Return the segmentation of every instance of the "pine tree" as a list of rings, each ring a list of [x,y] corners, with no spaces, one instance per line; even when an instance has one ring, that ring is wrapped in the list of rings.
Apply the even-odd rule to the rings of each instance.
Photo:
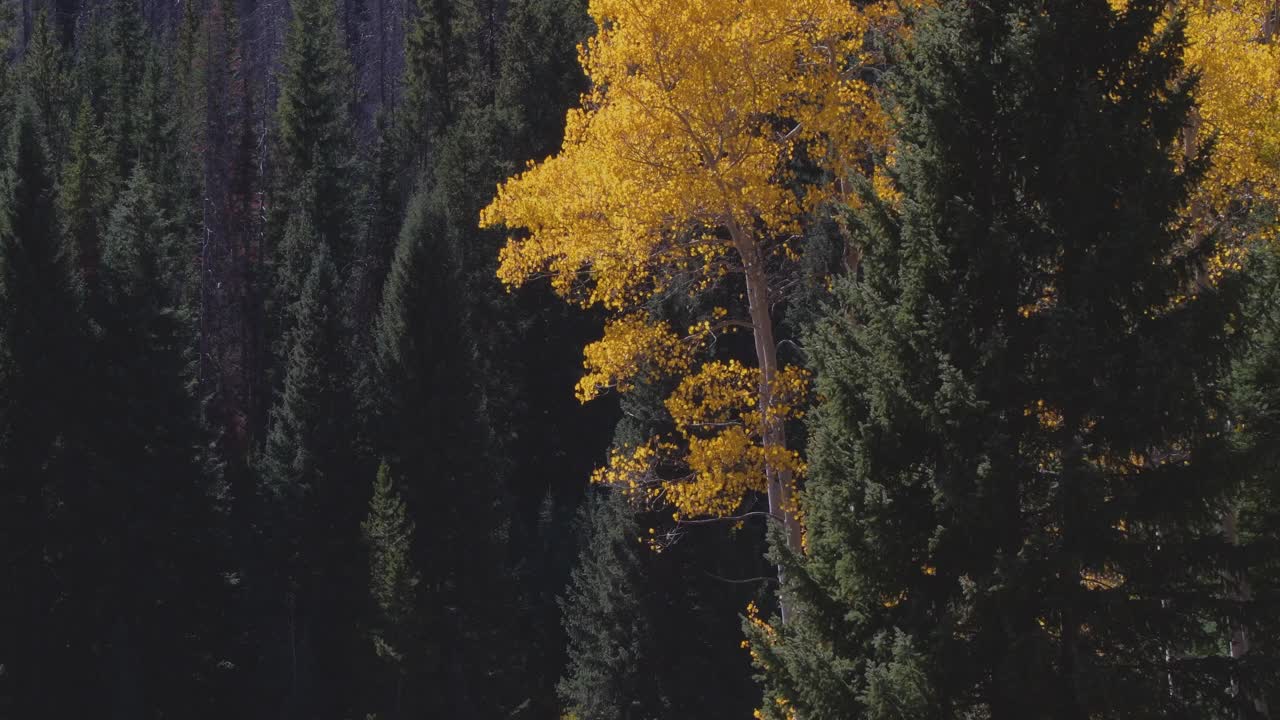
[[[501,463],[493,444],[470,318],[459,276],[456,249],[445,241],[429,193],[420,190],[412,199],[386,285],[375,335],[374,448],[399,480],[410,512],[418,521],[413,561],[422,576],[425,632],[435,650],[424,660],[423,677],[409,684],[419,696],[405,699],[406,706],[425,707],[444,716],[484,717],[510,712],[520,700],[512,695],[524,691],[510,674],[519,661],[511,652],[514,622],[501,599],[513,596],[506,573],[506,535],[508,523]]]
[[[324,245],[318,245],[298,301],[294,305],[286,356],[288,361],[281,394],[271,413],[270,426],[260,466],[261,528],[268,551],[254,578],[270,636],[266,672],[284,693],[282,711],[289,717],[339,717],[350,708],[349,690],[342,682],[344,659],[356,650],[358,639],[351,619],[356,612],[363,587],[359,545],[359,484],[351,480],[357,474],[350,453],[345,420],[351,413],[344,354],[336,351],[341,337],[341,319],[336,289],[336,270]]]
[[[78,579],[64,550],[76,532],[93,532],[93,527],[78,527],[76,514],[83,509],[83,466],[86,434],[87,370],[81,361],[87,336],[70,263],[62,248],[57,219],[53,172],[44,154],[34,108],[21,102],[9,141],[0,214],[0,476],[6,478],[0,491],[0,543],[4,548],[4,587],[12,589],[0,598],[0,622],[5,623],[0,698],[15,715],[74,716],[79,700],[59,691],[59,677],[76,676],[85,658],[82,652],[89,639],[76,636],[81,624],[67,620],[69,585]]]
[[[287,363],[287,357],[281,354],[290,335],[294,304],[298,299],[314,254],[323,246],[339,278],[348,278],[355,259],[357,225],[352,221],[360,192],[356,185],[353,124],[349,110],[352,102],[352,70],[334,0],[300,0],[294,4],[282,62],[279,99],[275,120],[278,126],[274,187],[267,227],[274,271],[268,295],[268,336],[277,368]],[[277,387],[281,377],[273,377],[268,386]],[[343,283],[334,286],[334,292],[343,292]]]
[[[644,526],[658,522],[657,513],[637,512],[619,491],[593,491],[582,510],[579,560],[562,600],[563,623],[568,639],[568,664],[557,688],[567,713],[582,720],[639,720],[652,718],[743,717],[749,713],[753,692],[748,654],[742,650],[736,614],[766,594],[760,575],[768,572],[759,554],[744,563],[741,538],[729,538],[721,527],[690,529],[675,543],[656,553],[653,549],[654,534]],[[754,548],[761,549],[759,534],[755,534]]]
[[[1239,496],[1226,515],[1225,530],[1238,551],[1223,564],[1224,581],[1233,600],[1238,601],[1237,612],[1227,618],[1224,630],[1229,639],[1230,656],[1241,660],[1231,683],[1246,709],[1266,718],[1269,710],[1280,707],[1280,651],[1274,640],[1280,627],[1280,588],[1275,543],[1280,537],[1280,478],[1277,474],[1276,442],[1280,435],[1280,376],[1276,375],[1280,356],[1280,258],[1271,247],[1256,249],[1248,267],[1249,291],[1241,324],[1246,333],[1246,346],[1232,364],[1229,382],[1238,466],[1243,482]]]
[[[10,129],[8,123],[13,114],[15,77],[11,65],[7,60],[17,43],[18,35],[17,9],[13,3],[6,0],[0,0],[0,58],[5,58],[6,62],[0,63],[0,119],[0,138],[8,138]]]
[[[325,245],[335,266],[344,271],[352,256],[350,217],[354,192],[352,185],[354,131],[349,110],[352,102],[352,69],[339,24],[335,0],[300,0],[294,4],[282,62],[279,103],[277,108],[278,144],[274,213],[284,218],[299,210],[311,213],[319,242]],[[306,182],[313,192],[297,199],[295,190]],[[286,219],[276,225],[282,231]]]
[[[426,167],[429,149],[439,134],[451,124],[454,115],[456,62],[453,35],[453,3],[448,0],[416,0],[414,17],[406,33],[404,53],[405,61],[404,94],[399,114],[402,150],[411,160],[414,172],[420,172]]]
[[[394,689],[388,717],[395,718],[403,717],[404,681],[410,674],[425,639],[420,635],[418,614],[424,610],[419,601],[417,587],[422,580],[414,568],[411,556],[415,528],[388,467],[384,462],[379,468],[367,516],[361,526],[369,554],[370,594],[375,609],[371,635],[376,653],[392,670]]]
[[[98,427],[94,438],[107,487],[101,511],[108,516],[105,603],[116,622],[105,662],[115,668],[116,712],[136,716],[148,713],[213,717],[227,710],[220,663],[228,657],[226,615],[229,592],[222,575],[230,566],[222,533],[223,491],[211,469],[205,448],[208,444],[191,378],[192,323],[183,311],[171,276],[182,271],[174,251],[176,227],[165,210],[161,191],[138,164],[111,214],[102,247],[103,302],[96,320],[103,333],[94,353],[95,386],[102,396]]]
[[[1214,386],[1231,346],[1225,332],[1231,282],[1215,289],[1195,285],[1214,238],[1193,239],[1177,218],[1205,164],[1198,156],[1180,173],[1174,148],[1190,107],[1191,82],[1182,71],[1182,24],[1165,18],[1166,2],[1133,2],[1119,12],[1106,3],[953,2],[924,13],[892,86],[901,137],[894,174],[900,206],[866,191],[866,207],[851,219],[864,255],[860,273],[840,281],[838,300],[808,338],[824,401],[812,419],[811,474],[803,498],[807,551],[802,559],[781,550],[797,621],[782,627],[751,623],[753,649],[766,680],[765,717],[1204,718],[1228,702],[1230,660],[1205,654],[1226,599],[1216,561],[1225,550],[1218,515],[1226,482],[1222,408]]]
[[[518,0],[510,4],[509,15],[500,46],[500,70],[496,88],[496,104],[516,142],[509,149],[511,158],[517,162],[545,157],[559,147],[563,137],[565,109],[571,106],[587,88],[586,79],[578,64],[575,48],[589,37],[594,27],[583,0]]]
[[[394,250],[402,213],[402,185],[399,174],[402,164],[397,154],[396,144],[385,115],[379,115],[375,124],[376,135],[366,162],[366,190],[360,213],[360,227],[358,251],[356,257],[358,281],[351,288],[352,306],[355,310],[353,322],[362,344],[369,340],[369,332],[373,325]]]
[[[43,9],[36,14],[31,38],[25,51],[19,73],[23,91],[33,104],[41,137],[46,144],[52,165],[58,166],[65,150],[70,110],[70,91],[66,55],[48,18],[47,11]]]
[[[91,293],[99,259],[101,238],[112,196],[106,140],[94,117],[90,102],[86,99],[81,102],[68,149],[68,160],[63,169],[60,187],[59,208],[66,244],[83,284],[82,293]]]
[[[109,70],[107,96],[103,105],[107,137],[110,148],[109,159],[110,175],[116,185],[122,185],[129,176],[141,148],[138,143],[140,131],[145,131],[145,125],[139,128],[139,123],[147,120],[136,105],[141,90],[151,44],[141,13],[140,0],[110,0],[111,15],[108,32],[110,40]]]
[[[568,642],[569,663],[557,690],[570,715],[581,720],[633,720],[668,716],[656,679],[661,671],[657,664],[661,655],[645,605],[652,593],[644,591],[648,580],[643,555],[648,552],[631,509],[619,493],[596,493],[586,502],[583,518],[583,549],[561,605]]]

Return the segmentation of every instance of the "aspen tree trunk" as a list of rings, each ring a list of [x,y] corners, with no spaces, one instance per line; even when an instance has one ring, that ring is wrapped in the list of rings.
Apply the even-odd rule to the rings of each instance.
[[[731,224],[730,231],[744,265],[745,282],[759,371],[759,409],[762,420],[762,441],[767,453],[776,448],[786,450],[786,430],[782,419],[773,412],[773,385],[778,370],[777,351],[770,305],[768,281],[758,245],[737,224]],[[793,552],[802,553],[802,528],[795,514],[794,479],[790,470],[777,467],[766,458],[765,464],[769,509],[771,515],[783,523],[787,536],[788,546]],[[783,623],[788,620],[789,612],[784,601],[780,607]],[[779,569],[779,580],[783,572]]]

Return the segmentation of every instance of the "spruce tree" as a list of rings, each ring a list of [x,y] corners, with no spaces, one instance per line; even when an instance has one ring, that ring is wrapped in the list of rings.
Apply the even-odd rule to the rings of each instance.
[[[349,278],[354,257],[357,226],[352,220],[359,196],[354,160],[354,128],[350,113],[353,77],[335,0],[300,0],[294,4],[282,60],[279,98],[275,120],[278,127],[272,197],[267,227],[275,276],[269,280],[267,333],[277,368],[289,361],[283,353],[292,328],[294,309],[315,253],[323,248],[335,270],[335,278]],[[275,389],[282,378],[276,375],[269,384]],[[334,292],[343,292],[344,281],[334,285]]]
[[[519,659],[511,652],[514,622],[501,599],[513,596],[506,570],[507,517],[500,460],[495,455],[473,329],[458,271],[457,250],[446,242],[428,192],[419,191],[411,201],[386,284],[375,334],[375,393],[374,448],[399,480],[410,512],[418,521],[413,560],[421,575],[424,633],[433,641],[419,678],[408,685],[418,696],[405,698],[406,706],[423,707],[445,716],[482,717],[511,712],[521,699],[512,696],[523,691],[511,674]]]
[[[412,172],[419,173],[426,167],[429,149],[440,133],[451,124],[454,115],[456,58],[453,35],[454,3],[449,0],[416,0],[414,17],[406,33],[404,52],[405,64],[404,93],[399,112],[402,151],[410,162]]]
[[[366,169],[365,193],[360,208],[360,225],[355,278],[349,291],[354,313],[353,323],[362,345],[370,339],[369,332],[373,327],[387,274],[394,251],[402,214],[402,184],[399,174],[402,164],[397,154],[398,149],[385,115],[379,115],[375,124],[376,135],[364,165]]]
[[[230,568],[222,532],[223,492],[207,456],[207,441],[191,376],[192,323],[183,310],[171,276],[179,271],[173,248],[176,227],[165,210],[161,191],[138,165],[113,210],[104,237],[102,260],[103,301],[96,319],[102,335],[94,351],[95,387],[102,396],[98,426],[93,439],[107,487],[101,510],[107,517],[104,603],[114,615],[115,625],[105,662],[115,667],[116,712],[137,716],[147,713],[212,717],[227,711],[224,662],[228,656],[225,617],[230,592],[222,574]]]
[[[657,664],[661,655],[650,623],[652,608],[646,606],[653,593],[644,591],[648,580],[645,564],[647,549],[631,508],[619,492],[593,494],[584,505],[581,558],[571,577],[562,604],[569,662],[557,690],[569,714],[580,720],[626,720],[663,717],[668,714],[656,678],[661,674]]]
[[[48,17],[47,11],[43,9],[36,13],[31,37],[18,70],[23,92],[30,100],[34,108],[40,133],[54,166],[58,165],[65,151],[66,135],[70,122],[70,92],[66,54]]]
[[[750,714],[754,691],[747,652],[742,649],[736,615],[768,592],[762,583],[767,572],[757,554],[744,560],[743,541],[762,549],[760,534],[745,532],[746,537],[730,537],[723,527],[686,528],[678,541],[655,553],[652,526],[661,522],[659,513],[638,511],[618,489],[594,491],[584,504],[581,519],[579,559],[561,602],[569,659],[557,688],[565,711],[581,720],[632,720],[704,717],[744,717]]]
[[[1223,573],[1228,592],[1237,605],[1223,624],[1231,656],[1241,660],[1231,683],[1244,708],[1263,718],[1280,705],[1280,651],[1274,639],[1280,629],[1280,587],[1275,546],[1280,537],[1280,476],[1277,472],[1277,441],[1280,437],[1280,294],[1280,257],[1272,247],[1262,247],[1254,251],[1247,268],[1248,292],[1241,324],[1246,336],[1246,346],[1233,363],[1228,379],[1235,429],[1233,437],[1237,452],[1236,466],[1242,482],[1238,497],[1225,515],[1224,528],[1236,550],[1224,564]]]
[[[282,61],[279,102],[277,107],[278,147],[276,158],[275,215],[286,218],[296,211],[310,212],[319,242],[325,246],[336,267],[344,272],[352,256],[350,216],[355,194],[352,184],[354,130],[350,114],[352,99],[352,69],[339,23],[335,0],[299,0],[294,4]],[[297,188],[308,183],[312,192],[298,197]],[[276,231],[285,229],[282,220]]]
[[[60,186],[59,209],[67,249],[83,284],[82,292],[88,294],[92,292],[101,247],[102,235],[112,198],[107,143],[88,100],[84,99],[80,104],[68,149],[68,159],[63,168]]]
[[[1215,384],[1231,346],[1225,331],[1232,282],[1213,289],[1195,283],[1215,238],[1192,236],[1178,219],[1206,158],[1178,167],[1177,137],[1190,109],[1193,80],[1182,68],[1182,24],[1164,2],[1043,3],[950,1],[923,13],[891,86],[901,139],[894,174],[901,205],[865,192],[865,207],[850,220],[864,255],[860,271],[839,283],[838,300],[808,337],[823,402],[813,419],[809,478],[803,501],[808,553],[800,559],[781,551],[796,620],[769,628],[751,624],[753,648],[766,681],[765,717],[1205,718],[1229,703],[1230,661],[1210,648],[1225,599],[1217,561],[1225,549],[1219,525],[1226,484],[1223,411]]]
[[[139,121],[146,121],[136,105],[144,76],[150,44],[140,6],[142,0],[111,0],[110,9],[111,15],[108,32],[110,38],[108,63],[107,96],[102,106],[106,123],[106,133],[110,148],[109,159],[110,176],[117,185],[123,185],[131,171],[140,149],[138,143]]]
[[[370,634],[377,655],[392,671],[392,691],[382,705],[389,710],[387,717],[396,718],[403,717],[404,682],[410,677],[426,639],[421,636],[419,614],[424,610],[419,601],[417,588],[422,579],[413,567],[412,552],[414,524],[407,514],[406,507],[387,465],[383,463],[379,468],[367,516],[361,527],[369,555],[370,598],[373,602],[373,619]]]
[[[0,29],[0,38],[0,58],[5,58],[6,62],[0,62],[0,119],[0,139],[9,137],[9,120],[13,115],[15,77],[11,64],[7,60],[17,43],[18,26],[16,8],[14,4],[5,0],[0,0]]]
[[[77,560],[66,551],[78,532],[92,532],[94,528],[77,523],[85,507],[83,489],[92,480],[83,472],[88,431],[85,407],[90,401],[82,357],[87,335],[72,269],[63,248],[57,221],[53,172],[45,156],[34,109],[22,101],[9,140],[0,212],[0,473],[5,479],[0,491],[0,539],[4,548],[3,585],[9,589],[0,600],[0,622],[5,623],[0,697],[16,716],[75,714],[89,700],[60,692],[60,677],[89,678],[83,673],[87,638],[77,635],[84,625],[73,619],[78,608],[67,595],[82,576],[72,565]]]
[[[515,162],[542,158],[554,152],[560,145],[564,130],[565,110],[572,105],[586,88],[586,79],[579,66],[575,48],[589,37],[594,27],[582,0],[517,0],[509,5],[507,22],[500,45],[500,70],[496,88],[496,103],[516,141],[509,151]]]
[[[266,553],[255,569],[253,578],[267,638],[265,677],[281,694],[281,711],[288,717],[340,717],[351,708],[350,688],[342,682],[345,659],[357,650],[358,639],[352,619],[358,609],[363,588],[359,541],[359,508],[362,498],[352,459],[346,422],[351,412],[344,355],[336,351],[341,335],[341,313],[336,292],[336,270],[324,245],[318,245],[293,313],[282,393],[274,407],[259,469],[262,509],[258,520]]]

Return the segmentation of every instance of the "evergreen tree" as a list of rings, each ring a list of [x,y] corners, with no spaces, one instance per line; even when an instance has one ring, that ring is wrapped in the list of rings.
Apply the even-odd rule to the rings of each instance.
[[[580,720],[636,720],[669,716],[658,683],[660,650],[650,621],[651,607],[645,607],[653,594],[645,591],[647,578],[642,533],[625,499],[617,493],[595,493],[584,505],[583,549],[562,602],[563,619],[568,638],[569,663],[557,690],[569,713]]]
[[[401,718],[405,678],[409,675],[424,640],[418,631],[420,623],[418,615],[423,609],[418,601],[417,588],[422,579],[414,569],[411,557],[415,524],[407,515],[406,508],[387,465],[383,463],[379,468],[367,516],[362,525],[365,543],[369,550],[370,594],[374,607],[374,621],[370,632],[376,653],[393,671],[394,689],[388,717]]]
[[[271,413],[271,422],[260,467],[263,508],[260,527],[267,553],[254,577],[269,638],[263,677],[283,692],[280,710],[286,717],[340,717],[352,707],[349,689],[343,681],[347,659],[357,652],[356,630],[351,620],[360,606],[363,584],[359,549],[359,484],[351,481],[355,474],[344,420],[351,414],[344,354],[336,351],[341,335],[341,318],[336,290],[336,270],[324,245],[318,245],[300,297],[295,304],[287,348],[288,361],[281,395]]]
[[[420,679],[408,684],[419,696],[405,698],[406,707],[424,707],[444,716],[487,717],[511,712],[520,701],[512,695],[523,691],[510,673],[518,661],[511,652],[514,622],[501,599],[512,597],[506,570],[506,517],[500,459],[496,458],[469,315],[459,278],[456,249],[445,241],[428,193],[419,190],[411,202],[385,288],[375,336],[375,451],[385,458],[391,472],[404,483],[402,489],[410,512],[420,520],[412,559],[421,574],[424,632],[432,641]]]
[[[95,120],[89,101],[85,99],[81,102],[68,149],[68,160],[64,167],[60,185],[59,210],[67,249],[84,285],[81,292],[91,293],[99,259],[102,233],[111,199],[106,140]]]
[[[86,638],[78,635],[84,624],[66,620],[75,610],[66,594],[79,577],[69,566],[73,561],[66,551],[79,532],[93,532],[94,527],[76,523],[83,506],[81,490],[90,479],[84,471],[86,427],[86,369],[81,361],[86,335],[71,268],[59,237],[53,176],[43,151],[34,109],[22,102],[9,140],[0,216],[0,477],[0,526],[5,592],[0,600],[0,622],[5,623],[0,701],[17,716],[65,717],[87,710],[90,699],[61,692],[63,677],[89,678],[84,672]]]
[[[589,37],[594,28],[583,0],[517,0],[510,4],[507,23],[499,50],[501,63],[496,89],[496,104],[516,142],[509,149],[511,159],[518,163],[547,156],[560,147],[564,130],[565,112],[587,88],[586,78],[579,65],[575,48]]]
[[[0,60],[0,98],[0,124],[0,138],[9,138],[9,128],[8,123],[13,114],[14,92],[15,77],[9,59],[17,42],[18,28],[16,6],[6,0],[0,0]]]
[[[66,55],[48,18],[47,11],[43,9],[36,14],[32,33],[19,70],[23,92],[30,100],[34,108],[41,137],[50,156],[50,161],[56,168],[64,154],[70,110],[69,106],[70,92]]]
[[[657,513],[638,513],[619,490],[593,492],[583,507],[580,557],[562,601],[563,623],[568,637],[568,663],[557,689],[567,712],[581,720],[638,720],[698,717],[745,717],[750,711],[753,691],[748,654],[742,650],[736,616],[750,603],[767,594],[760,576],[768,572],[758,554],[743,562],[742,542],[746,539],[762,550],[759,534],[730,538],[723,527],[691,528],[658,553],[653,549],[654,533],[644,525],[661,522]]]
[[[765,717],[1193,718],[1228,704],[1229,659],[1205,656],[1225,599],[1215,562],[1225,548],[1218,523],[1226,476],[1221,406],[1213,385],[1231,345],[1224,331],[1231,282],[1216,290],[1194,285],[1214,238],[1192,238],[1177,218],[1205,164],[1200,156],[1177,168],[1176,138],[1188,115],[1192,83],[1181,69],[1182,25],[1163,2],[1133,2],[1119,12],[1106,3],[955,2],[924,13],[892,86],[901,137],[894,176],[900,207],[869,193],[852,226],[864,253],[861,271],[839,283],[838,302],[808,337],[824,400],[813,420],[809,478],[803,501],[808,551],[802,560],[780,550],[796,620],[778,628],[751,624],[754,650],[766,681]]]
[[[1241,324],[1246,333],[1246,346],[1233,363],[1229,379],[1239,469],[1243,482],[1239,496],[1224,518],[1225,532],[1238,551],[1224,563],[1223,574],[1229,595],[1239,604],[1225,622],[1231,657],[1241,659],[1232,684],[1246,710],[1240,716],[1268,717],[1268,709],[1280,707],[1280,652],[1274,640],[1280,630],[1280,587],[1275,548],[1280,536],[1280,478],[1277,474],[1277,440],[1280,436],[1280,363],[1280,256],[1270,247],[1257,249],[1248,265],[1249,291]]]
[[[213,717],[226,711],[226,689],[220,664],[227,659],[225,616],[229,594],[222,573],[229,568],[221,528],[223,490],[210,470],[199,405],[192,392],[190,324],[173,285],[175,226],[165,211],[160,191],[139,164],[112,212],[103,243],[102,265],[104,300],[97,322],[103,333],[94,355],[95,385],[104,400],[97,417],[111,419],[99,423],[94,439],[108,489],[101,510],[107,517],[103,596],[114,623],[105,661],[115,674],[112,693],[117,713],[125,715]]]
[[[360,227],[358,251],[356,255],[357,271],[354,275],[359,279],[351,286],[352,306],[355,310],[354,324],[362,345],[369,340],[368,332],[373,325],[394,250],[402,213],[402,184],[398,175],[402,165],[391,129],[386,124],[386,116],[380,115],[376,123],[376,133],[369,156],[365,162],[366,176],[364,200],[360,209]]]
[[[456,61],[453,34],[454,3],[449,0],[416,0],[414,17],[406,33],[404,53],[405,63],[404,94],[399,112],[402,149],[414,172],[421,172],[426,166],[429,149],[441,131],[450,125],[454,114]]]
[[[357,225],[351,221],[358,206],[354,154],[354,128],[349,111],[352,101],[352,70],[334,0],[300,0],[294,4],[283,56],[276,120],[278,131],[274,188],[268,226],[274,272],[268,296],[268,334],[277,368],[288,362],[285,348],[295,313],[291,308],[298,300],[314,254],[322,247],[335,267],[335,278],[349,278],[353,266]],[[281,379],[277,374],[268,385],[276,388]],[[337,283],[332,291],[342,293],[345,283]],[[338,336],[345,344],[347,334]]]
[[[103,105],[107,136],[110,148],[109,159],[110,175],[116,185],[123,185],[138,158],[140,133],[145,131],[145,109],[142,113],[137,105],[151,45],[141,13],[141,0],[111,0],[110,7],[111,15],[108,32],[110,38],[108,63],[107,96]]]
[[[278,143],[274,213],[285,219],[297,210],[311,213],[319,244],[325,245],[335,266],[344,272],[352,256],[350,216],[355,194],[352,184],[354,128],[351,119],[352,71],[334,0],[299,0],[294,4],[282,61],[279,102],[277,107]],[[299,198],[296,189],[306,182],[312,191]],[[296,288],[301,276],[286,278]],[[283,218],[277,228],[284,229]]]

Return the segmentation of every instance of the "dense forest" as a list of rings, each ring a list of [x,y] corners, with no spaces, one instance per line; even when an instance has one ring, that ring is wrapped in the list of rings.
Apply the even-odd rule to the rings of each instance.
[[[544,719],[996,720],[1125,718],[1268,719],[1280,713],[1280,8],[1263,0],[0,0],[0,718]]]

